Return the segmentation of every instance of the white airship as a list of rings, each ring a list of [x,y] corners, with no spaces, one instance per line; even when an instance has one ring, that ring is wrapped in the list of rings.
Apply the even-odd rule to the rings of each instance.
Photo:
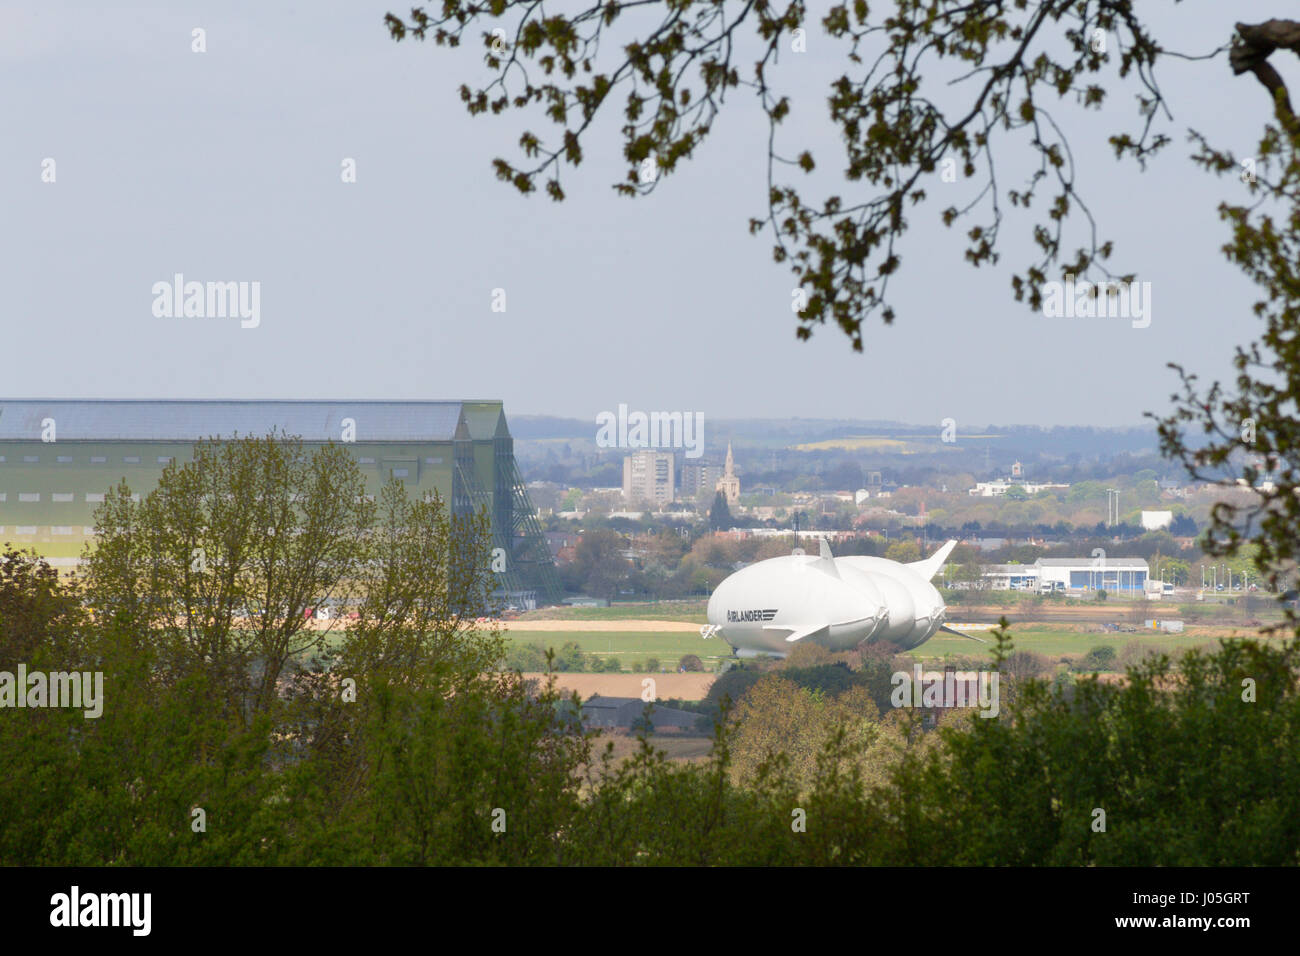
[[[930,579],[940,571],[957,542],[950,540],[927,559],[906,564],[878,557],[856,556],[834,557],[826,540],[821,538],[818,555],[805,554],[798,548],[790,555],[759,561],[728,576],[711,595],[707,609],[708,633],[722,637],[740,657],[764,654],[787,655],[796,643],[806,641],[839,651],[852,649],[864,643],[887,642],[901,651],[919,646],[940,630],[960,636],[970,637],[944,625],[945,604]]]

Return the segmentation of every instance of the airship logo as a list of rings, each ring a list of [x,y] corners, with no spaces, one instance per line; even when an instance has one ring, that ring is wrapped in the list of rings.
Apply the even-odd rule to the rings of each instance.
[[[774,620],[778,609],[766,609],[762,610],[727,610],[727,622],[732,623],[761,621],[765,622]]]

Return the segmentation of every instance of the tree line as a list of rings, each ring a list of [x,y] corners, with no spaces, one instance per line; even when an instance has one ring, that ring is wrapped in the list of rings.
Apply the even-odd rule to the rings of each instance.
[[[503,667],[503,640],[480,615],[492,592],[484,523],[458,521],[437,498],[410,501],[398,483],[367,499],[351,456],[329,447],[309,453],[281,437],[202,446],[192,462],[170,465],[156,489],[138,502],[124,485],[107,496],[97,520],[102,534],[83,577],[63,580],[33,554],[8,550],[0,561],[0,672],[99,672],[105,681],[101,716],[62,706],[0,707],[0,862],[10,865],[761,864],[1147,864],[1295,863],[1300,846],[1300,754],[1287,744],[1300,728],[1295,644],[1233,641],[1212,652],[1143,659],[1120,685],[1084,678],[1067,686],[1014,675],[1011,637],[1001,629],[986,667],[1006,669],[1008,698],[995,720],[956,713],[928,732],[920,709],[893,707],[886,696],[889,663],[850,674],[819,660],[759,678],[719,700],[712,757],[700,764],[673,764],[645,738],[635,756],[621,762],[564,714],[577,702]],[[324,624],[308,611],[331,603],[355,609]]]

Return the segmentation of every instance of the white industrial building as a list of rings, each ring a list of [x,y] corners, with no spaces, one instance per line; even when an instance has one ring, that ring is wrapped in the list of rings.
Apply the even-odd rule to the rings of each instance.
[[[1022,590],[1068,592],[1104,591],[1134,594],[1143,593],[1149,573],[1148,561],[1140,558],[1040,558],[1032,564],[987,565],[982,575],[987,587],[996,590]]]
[[[1173,523],[1173,512],[1168,510],[1143,510],[1140,517],[1141,525],[1144,530],[1152,531],[1166,529]]]
[[[1013,487],[1020,487],[1027,495],[1033,495],[1045,490],[1058,491],[1068,490],[1070,486],[1066,483],[1036,482],[1001,478],[986,482],[977,482],[974,488],[968,490],[969,496],[988,497],[1002,497]]]
[[[1096,558],[1039,559],[1034,563],[1039,569],[1039,584],[1044,587],[1050,584],[1054,589],[1067,591],[1100,590],[1134,593],[1142,593],[1149,573],[1148,561],[1140,558]]]
[[[985,566],[982,575],[986,587],[992,590],[1037,590],[1039,579],[1037,566],[1033,564],[997,564]]]

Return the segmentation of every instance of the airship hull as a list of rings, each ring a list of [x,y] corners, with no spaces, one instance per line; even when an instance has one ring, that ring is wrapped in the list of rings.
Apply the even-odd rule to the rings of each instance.
[[[865,643],[883,642],[904,650],[920,645],[942,627],[945,609],[940,595],[928,580],[940,569],[956,542],[950,542],[930,558],[910,565],[879,558],[855,556],[835,558],[824,540],[820,541],[820,555],[792,554],[758,562],[729,575],[709,598],[707,616],[712,632],[723,638],[741,657],[762,654],[786,655],[800,642],[814,643],[836,651],[853,649]]]

